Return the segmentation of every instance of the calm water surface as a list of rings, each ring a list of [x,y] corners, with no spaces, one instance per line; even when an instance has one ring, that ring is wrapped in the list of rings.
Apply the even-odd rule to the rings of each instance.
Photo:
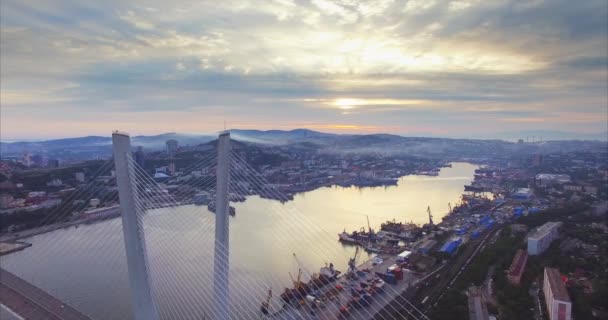
[[[366,225],[366,214],[375,229],[386,220],[412,221],[421,224],[427,222],[426,207],[431,206],[436,223],[448,212],[448,202],[456,203],[478,167],[467,163],[454,163],[452,168],[443,168],[438,176],[407,176],[400,179],[397,186],[369,188],[341,187],[323,188],[297,195],[292,202],[284,204],[255,196],[249,197],[246,202],[233,204],[237,210],[237,217],[230,220],[232,318],[248,318],[258,310],[260,301],[264,300],[268,288],[272,287],[276,297],[290,282],[290,273],[295,276],[299,267],[303,270],[306,278],[330,261],[340,270],[345,270],[348,259],[354,252],[354,247],[341,245],[337,240],[337,234],[344,230],[351,231]],[[59,230],[27,239],[33,246],[25,250],[1,258],[1,266],[52,294],[95,319],[131,319],[130,297],[120,218],[107,221]],[[154,296],[163,319],[197,319],[211,315],[213,255],[214,215],[198,205],[153,210],[144,217],[145,232]],[[360,261],[371,256],[364,254]]]

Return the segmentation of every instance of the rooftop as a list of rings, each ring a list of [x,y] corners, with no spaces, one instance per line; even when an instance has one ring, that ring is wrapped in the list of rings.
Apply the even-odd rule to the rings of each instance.
[[[468,299],[469,315],[469,319],[473,320],[482,319],[488,319],[489,318],[487,307],[484,301],[483,301],[481,293],[478,287],[470,287],[468,291]]]
[[[561,273],[557,269],[546,267],[545,270],[547,281],[549,281],[550,288],[553,294],[554,298],[561,301],[570,302],[570,298],[569,297],[566,289],[561,279]]]
[[[518,276],[522,274],[525,266],[525,263],[527,259],[527,252],[521,249],[519,249],[516,253],[514,257],[511,265],[509,269],[509,275]]]
[[[536,229],[533,233],[529,235],[528,239],[534,239],[536,240],[542,238],[548,234],[553,228],[560,227],[562,223],[563,222],[547,222],[541,226]]]

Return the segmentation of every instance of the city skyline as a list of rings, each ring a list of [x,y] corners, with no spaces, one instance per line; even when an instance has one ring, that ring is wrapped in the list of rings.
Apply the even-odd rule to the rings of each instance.
[[[116,128],[136,134],[157,134],[165,132],[218,132],[227,123],[230,128],[255,129],[285,129],[304,128],[333,133],[385,133],[450,137],[485,137],[492,133],[537,130],[593,134],[607,131],[607,4],[603,1],[570,2],[564,1],[500,2],[464,1],[381,1],[374,3],[347,1],[277,1],[254,4],[242,1],[221,2],[110,2],[87,4],[65,0],[52,2],[7,0],[1,3],[1,54],[2,140],[54,138],[89,135],[107,135]]]

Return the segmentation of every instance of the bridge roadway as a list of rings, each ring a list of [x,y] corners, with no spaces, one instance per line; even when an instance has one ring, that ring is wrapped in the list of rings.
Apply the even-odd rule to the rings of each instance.
[[[64,303],[42,290],[36,287],[13,274],[5,270],[0,268],[0,301],[13,312],[25,319],[32,320],[90,320],[90,318]]]

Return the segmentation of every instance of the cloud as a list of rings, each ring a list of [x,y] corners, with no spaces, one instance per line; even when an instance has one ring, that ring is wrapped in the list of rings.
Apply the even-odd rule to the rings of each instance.
[[[60,123],[68,110],[71,121],[84,123],[101,109],[113,116],[105,118],[111,128],[120,115],[138,120],[120,123],[150,128],[146,123],[157,125],[161,113],[169,123],[187,115],[211,115],[212,119],[233,118],[235,123],[264,127],[305,124],[340,131],[334,124],[408,132],[419,123],[455,136],[469,130],[482,137],[487,128],[506,130],[542,126],[546,129],[566,127],[570,130],[605,129],[605,124],[593,120],[606,117],[608,5],[604,0],[592,0],[579,3],[564,0],[531,2],[458,0],[452,1],[385,0],[376,2],[315,0],[307,2],[284,0],[253,2],[238,0],[221,1],[108,1],[93,3],[73,1],[5,0],[0,3],[0,22],[2,134],[15,137],[31,135],[33,128],[50,119]],[[470,126],[472,120],[489,126]],[[220,126],[211,121],[208,130]],[[81,129],[104,127],[100,124]],[[20,121],[25,125],[9,125]]]

